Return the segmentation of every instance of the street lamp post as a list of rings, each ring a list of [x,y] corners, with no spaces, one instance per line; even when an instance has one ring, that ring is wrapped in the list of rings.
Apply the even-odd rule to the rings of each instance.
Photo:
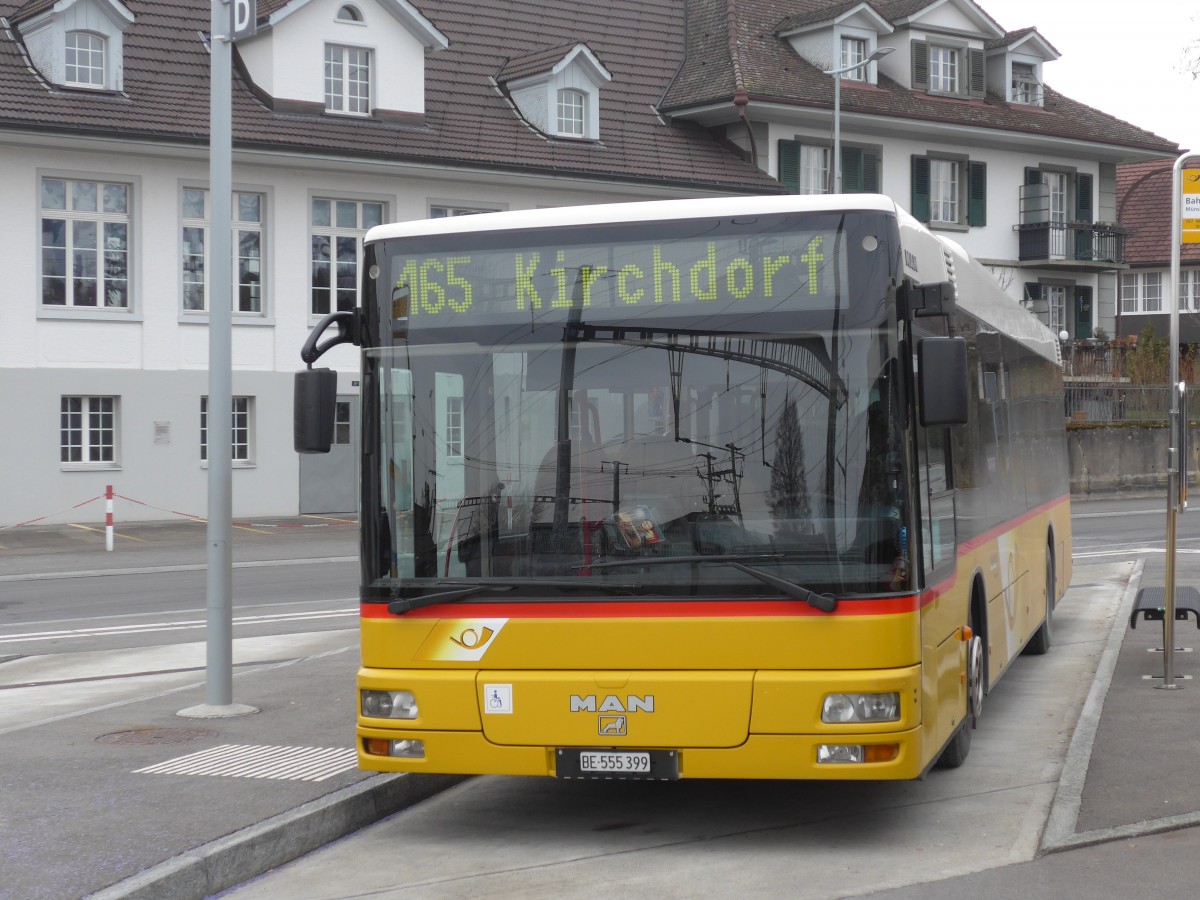
[[[896,48],[890,47],[880,47],[861,62],[835,69],[825,71],[822,73],[834,77],[833,145],[834,193],[840,194],[842,190],[842,179],[840,145],[840,83],[843,75],[859,70],[878,60],[892,52]]]

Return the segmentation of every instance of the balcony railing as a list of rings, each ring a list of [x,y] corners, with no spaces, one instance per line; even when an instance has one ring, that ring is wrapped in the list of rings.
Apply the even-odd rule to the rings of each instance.
[[[1063,260],[1117,264],[1125,262],[1125,241],[1128,231],[1116,225],[1104,223],[1048,222],[1013,225],[1019,240],[1018,257],[1020,261]]]

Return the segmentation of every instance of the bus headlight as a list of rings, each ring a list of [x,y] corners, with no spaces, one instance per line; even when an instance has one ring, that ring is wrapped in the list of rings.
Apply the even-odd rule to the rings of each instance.
[[[899,692],[883,692],[881,693],[842,693],[826,695],[823,703],[822,721],[826,723],[882,722],[899,720]]]
[[[410,691],[388,691],[362,690],[360,694],[361,712],[364,717],[400,719],[416,719],[419,712],[414,694]]]

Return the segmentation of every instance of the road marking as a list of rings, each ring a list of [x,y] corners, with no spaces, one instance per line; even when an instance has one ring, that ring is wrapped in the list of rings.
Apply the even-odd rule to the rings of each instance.
[[[79,571],[0,575],[0,582],[15,582],[33,580],[45,580],[79,578],[106,576],[198,571],[207,570],[207,564],[183,564],[119,569],[102,569]],[[339,557],[306,558],[234,562],[232,568],[278,567],[292,565],[305,565],[331,563],[359,562],[359,556],[337,556]]]
[[[1140,547],[1111,550],[1074,553],[1072,559],[1091,559],[1109,557],[1127,557],[1145,554],[1165,554],[1165,547]],[[1200,549],[1175,548],[1178,554],[1200,554]]]
[[[135,634],[148,634],[182,630],[203,629],[208,625],[205,619],[164,622],[33,632],[0,636],[0,644],[26,641],[30,642],[83,637],[102,637]],[[358,607],[348,610],[340,610],[243,616],[233,617],[233,624],[244,626],[260,624],[306,621],[354,616],[360,615]]]
[[[96,533],[105,533],[105,530],[80,524],[70,524],[70,527]],[[145,543],[149,543],[146,540],[129,535],[122,534],[114,531],[114,536],[120,538]]]
[[[357,767],[357,754],[355,748],[285,747],[275,746],[227,744],[175,758],[161,763],[134,770],[134,773],[219,776],[319,782]]]

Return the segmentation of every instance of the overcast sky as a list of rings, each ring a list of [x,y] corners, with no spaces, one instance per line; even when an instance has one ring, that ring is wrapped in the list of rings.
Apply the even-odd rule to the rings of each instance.
[[[1182,71],[1185,47],[1200,38],[1200,5],[1192,0],[1134,0],[1128,3],[1084,3],[1079,0],[976,0],[983,9],[1008,31],[1033,26],[1062,56],[1043,66],[1043,79],[1058,92],[1200,153],[1200,81]]]

